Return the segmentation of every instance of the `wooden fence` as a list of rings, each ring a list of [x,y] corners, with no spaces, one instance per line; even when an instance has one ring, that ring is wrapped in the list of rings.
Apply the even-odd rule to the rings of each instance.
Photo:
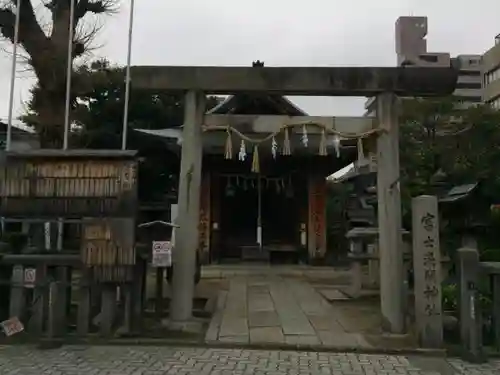
[[[92,270],[82,264],[80,254],[69,255],[59,254],[41,255],[9,254],[0,258],[0,265],[7,269],[11,267],[12,271],[10,279],[1,281],[8,284],[10,289],[8,316],[18,318],[23,324],[28,335],[34,337],[56,338],[71,335],[85,336],[96,334],[105,337],[110,337],[119,329],[125,334],[132,334],[141,331],[142,315],[144,310],[147,264],[147,260],[139,260],[133,268],[133,276],[130,282],[112,282],[104,283],[92,275]]]

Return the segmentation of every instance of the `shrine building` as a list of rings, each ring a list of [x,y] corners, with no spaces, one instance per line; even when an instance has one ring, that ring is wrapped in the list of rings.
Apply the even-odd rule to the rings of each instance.
[[[354,131],[375,129],[375,119],[363,117],[311,117],[283,96],[268,94],[241,94],[228,97],[205,115],[205,128],[202,141],[203,146],[199,225],[199,251],[203,263],[258,261],[278,263],[284,262],[322,264],[328,249],[326,221],[327,199],[326,177],[359,158],[359,142],[341,138],[331,133],[331,129],[339,128]],[[180,155],[182,144],[182,127],[157,130],[134,129],[151,136],[162,138],[169,149]]]

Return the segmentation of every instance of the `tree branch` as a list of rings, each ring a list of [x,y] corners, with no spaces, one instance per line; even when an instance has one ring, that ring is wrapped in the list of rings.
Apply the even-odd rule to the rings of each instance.
[[[80,20],[88,13],[98,14],[109,13],[113,13],[117,11],[118,5],[118,0],[80,0],[77,5],[76,10],[75,17],[76,15],[76,20]]]
[[[0,32],[3,36],[8,39],[12,42],[14,41],[14,37],[15,21],[16,16],[11,9],[5,8],[0,9]]]
[[[25,0],[21,2],[21,8],[15,11],[19,13],[20,17],[19,34],[19,42],[21,45],[31,57],[32,61],[38,58],[39,56],[38,52],[46,50],[48,39],[38,22],[31,0]],[[14,41],[16,14],[14,11],[6,6],[0,9],[0,31],[1,35],[9,40],[13,43]]]

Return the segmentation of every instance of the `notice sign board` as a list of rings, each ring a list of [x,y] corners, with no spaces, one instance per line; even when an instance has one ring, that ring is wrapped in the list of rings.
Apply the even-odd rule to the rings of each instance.
[[[24,271],[24,287],[27,288],[34,288],[36,279],[36,269],[32,268],[26,268]]]
[[[2,322],[0,322],[0,326],[3,331],[7,337],[12,336],[15,334],[22,332],[24,330],[24,326],[23,325],[17,317],[13,317],[9,319]]]
[[[152,248],[152,263],[153,267],[170,267],[172,264],[172,245],[171,241],[153,241]]]

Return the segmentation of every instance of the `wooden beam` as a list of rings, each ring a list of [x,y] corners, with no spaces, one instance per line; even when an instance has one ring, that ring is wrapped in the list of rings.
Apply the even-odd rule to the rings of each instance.
[[[342,133],[349,133],[356,134],[368,131],[376,128],[378,123],[377,118],[363,117],[333,117],[311,116],[290,116],[268,115],[205,115],[204,120],[204,125],[208,127],[226,126],[230,126],[246,133],[271,133],[279,130],[284,126],[289,125],[309,123],[314,124],[319,124],[329,129],[335,130]],[[321,128],[317,127],[309,126],[307,130],[310,134],[317,133],[321,133]],[[300,133],[300,127],[295,130]]]
[[[186,66],[136,66],[131,68],[132,88],[159,91],[179,91],[198,90],[210,94],[234,94],[240,92],[265,92],[282,95],[337,96],[374,96],[383,92],[390,92],[403,96],[447,96],[455,90],[458,74],[455,69],[442,67],[287,67],[218,67]]]

